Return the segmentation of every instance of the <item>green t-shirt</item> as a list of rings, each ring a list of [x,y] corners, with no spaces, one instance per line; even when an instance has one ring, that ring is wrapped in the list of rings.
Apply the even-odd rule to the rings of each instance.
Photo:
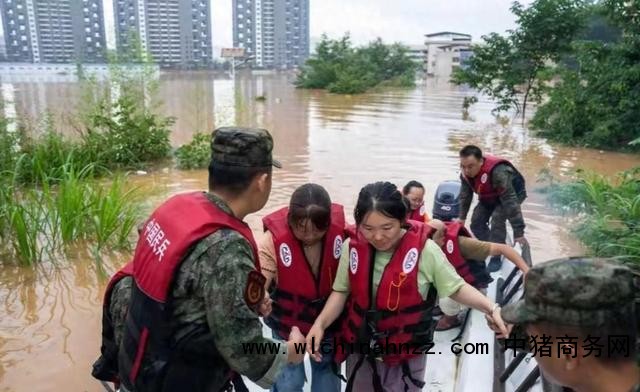
[[[418,280],[419,291],[426,300],[431,283],[434,285],[440,298],[447,297],[455,293],[460,287],[464,285],[464,281],[447,260],[446,257],[434,241],[428,240],[421,254],[421,259],[419,263]],[[349,244],[347,239],[344,244],[343,249],[336,276],[333,285],[333,290],[346,293],[350,292],[349,269]],[[375,296],[384,269],[392,257],[393,252],[384,252],[376,251],[374,264],[373,289]]]

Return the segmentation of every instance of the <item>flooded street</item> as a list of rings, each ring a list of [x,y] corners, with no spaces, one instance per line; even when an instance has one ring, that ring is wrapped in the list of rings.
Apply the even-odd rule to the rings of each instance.
[[[237,76],[236,80],[199,73],[173,73],[162,75],[159,93],[163,103],[162,112],[177,118],[171,138],[175,146],[188,142],[195,131],[210,132],[214,126],[231,125],[257,126],[269,129],[275,140],[274,155],[283,163],[283,169],[274,171],[273,190],[266,208],[247,219],[257,235],[261,228],[260,217],[287,203],[293,189],[306,182],[316,182],[327,188],[334,202],[345,204],[348,221],[353,222],[352,211],[360,188],[368,182],[390,180],[400,187],[410,180],[419,180],[427,189],[425,203],[431,213],[434,191],[439,182],[458,177],[458,150],[467,143],[478,144],[484,151],[509,158],[526,177],[530,195],[523,207],[534,263],[582,253],[583,249],[570,234],[566,223],[545,206],[543,195],[533,191],[540,171],[548,170],[555,176],[565,176],[579,167],[608,175],[640,165],[640,156],[554,146],[535,136],[519,124],[498,122],[491,114],[492,104],[482,99],[463,117],[462,100],[474,92],[431,80],[412,90],[393,90],[357,96],[332,95],[319,91],[295,90],[290,76]],[[15,266],[11,260],[1,260],[0,269],[0,391],[103,391],[101,385],[90,376],[90,369],[99,352],[102,291],[106,283],[88,248],[68,249],[68,260],[29,268]],[[48,109],[66,132],[73,132],[71,117],[79,94],[74,84],[67,82],[11,83],[2,81],[4,104],[10,97],[14,105],[6,110],[36,119]],[[206,189],[207,171],[179,171],[172,167],[161,168],[156,171],[132,177],[130,183],[146,191],[148,211],[170,195],[185,191]],[[104,267],[108,275],[127,260],[130,255],[113,253],[105,256]],[[256,96],[265,96],[265,101],[255,100]]]

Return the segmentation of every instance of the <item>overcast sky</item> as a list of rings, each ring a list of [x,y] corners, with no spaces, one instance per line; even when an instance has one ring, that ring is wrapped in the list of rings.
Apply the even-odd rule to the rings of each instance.
[[[349,31],[354,43],[359,44],[365,43],[379,36],[388,42],[398,41],[411,45],[417,45],[423,42],[424,34],[441,31],[451,31],[471,34],[474,41],[478,41],[480,36],[494,31],[502,33],[506,30],[514,27],[514,17],[509,10],[512,0],[310,0],[310,27],[312,40],[319,38],[324,32],[334,39]],[[217,49],[221,47],[230,47],[232,43],[231,0],[212,0],[213,47]],[[113,30],[113,13],[112,0],[103,0],[107,22],[107,35],[111,45],[114,39]],[[525,4],[529,4],[533,0],[520,0]]]

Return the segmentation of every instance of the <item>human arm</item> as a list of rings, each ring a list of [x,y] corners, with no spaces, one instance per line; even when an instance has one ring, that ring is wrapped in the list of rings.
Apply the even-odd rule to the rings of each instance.
[[[460,204],[459,219],[464,226],[464,221],[466,220],[473,198],[473,191],[469,184],[461,175],[461,185],[459,199],[460,197]]]
[[[254,309],[255,304],[248,304],[246,299],[249,286],[251,272],[256,273],[253,260],[253,254],[246,240],[239,237],[234,240],[229,240],[222,249],[217,249],[214,254],[213,247],[200,257],[210,258],[205,262],[214,266],[202,277],[207,321],[217,348],[227,364],[235,371],[246,376],[260,386],[266,389],[274,383],[277,375],[288,363],[301,363],[305,353],[297,354],[293,346],[294,343],[304,343],[304,338],[295,327],[292,331],[291,339],[275,353],[268,353],[256,355],[246,354],[247,345],[272,344],[276,342],[262,336],[262,325]],[[213,264],[211,259],[216,259]]]

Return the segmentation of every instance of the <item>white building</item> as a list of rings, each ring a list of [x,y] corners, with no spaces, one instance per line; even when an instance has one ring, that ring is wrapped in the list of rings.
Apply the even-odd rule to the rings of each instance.
[[[415,63],[419,65],[418,73],[425,73],[427,62],[427,47],[423,45],[409,45],[408,48],[409,48],[408,55]]]
[[[471,53],[471,35],[452,32],[437,32],[439,33],[426,34],[425,44],[426,50],[426,57],[425,72],[428,76],[432,76],[440,78],[449,78],[454,69],[460,67],[462,63],[462,59],[468,58]]]

